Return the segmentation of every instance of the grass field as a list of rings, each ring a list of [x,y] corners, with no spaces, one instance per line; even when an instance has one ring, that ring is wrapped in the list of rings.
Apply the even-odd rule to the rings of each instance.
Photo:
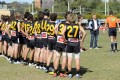
[[[87,48],[87,51],[82,53],[81,56],[81,78],[79,80],[120,80],[120,51],[114,54],[109,52],[110,48],[110,41],[107,32],[104,35],[101,31],[99,37],[99,42],[98,44],[101,48],[97,50],[95,49],[91,50],[89,49],[90,35],[89,31],[87,31],[87,36],[85,42],[85,48]],[[58,77],[54,78],[50,75],[48,74],[44,74],[46,73],[42,71],[34,68],[35,67],[23,66],[22,65],[22,64],[17,65],[13,64],[10,64],[6,59],[2,58],[0,58],[0,80],[62,80],[68,80],[68,78],[62,78]],[[118,34],[118,42],[120,43],[120,34]],[[78,80],[74,76],[73,78],[69,80]],[[118,49],[120,49],[120,45],[119,43],[118,45]],[[73,61],[73,67],[75,67],[75,63]]]

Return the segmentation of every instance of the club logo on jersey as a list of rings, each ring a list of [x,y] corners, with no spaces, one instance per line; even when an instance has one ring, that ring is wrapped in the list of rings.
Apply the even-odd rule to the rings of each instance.
[[[47,32],[42,32],[41,36],[42,34],[42,38],[47,38]]]
[[[66,40],[62,37],[64,36],[57,36],[57,42],[60,43],[64,43],[65,41]]]

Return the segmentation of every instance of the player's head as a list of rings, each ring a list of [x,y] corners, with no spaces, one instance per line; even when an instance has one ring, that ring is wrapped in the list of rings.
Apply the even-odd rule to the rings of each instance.
[[[42,11],[39,11],[38,13],[38,17],[39,21],[43,19],[44,17],[44,15]]]
[[[72,12],[67,11],[64,16],[65,19],[67,19],[67,15],[71,13]]]
[[[5,17],[3,14],[2,20],[6,22],[7,21],[9,21],[10,17],[5,15]]]
[[[78,15],[78,20],[84,19],[83,18],[83,16],[82,15]]]
[[[48,9],[44,9],[43,14],[45,15],[43,16],[48,16],[49,18],[50,11]]]
[[[21,14],[19,12],[15,12],[14,16],[15,16],[16,19],[20,19],[21,18]]]
[[[109,14],[112,15],[113,15],[113,11],[110,11]]]
[[[29,16],[28,14],[27,20],[32,21],[33,19],[33,15],[31,13]]]
[[[50,16],[50,20],[52,21],[56,21],[57,17],[57,14],[55,13],[51,13]]]
[[[25,12],[24,17],[26,20],[27,18],[30,14],[29,12]]]
[[[77,15],[73,13],[71,13],[67,15],[67,19],[70,23],[74,23],[77,19]]]

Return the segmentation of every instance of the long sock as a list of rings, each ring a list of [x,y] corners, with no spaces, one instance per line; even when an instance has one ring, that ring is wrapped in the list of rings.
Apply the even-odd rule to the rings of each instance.
[[[49,71],[49,66],[46,66],[47,71]]]
[[[38,62],[36,62],[37,66],[39,66],[41,64]]]
[[[41,62],[41,67],[43,67],[43,62]]]
[[[80,70],[76,70],[76,74],[80,74]]]
[[[72,74],[72,71],[68,71],[68,74]]]
[[[113,52],[114,48],[114,43],[111,43],[111,49]]]
[[[117,42],[114,43],[115,47],[115,50],[117,50]]]
[[[46,63],[44,63],[43,66],[46,67]]]
[[[60,73],[64,74],[65,73],[65,69],[62,69]]]

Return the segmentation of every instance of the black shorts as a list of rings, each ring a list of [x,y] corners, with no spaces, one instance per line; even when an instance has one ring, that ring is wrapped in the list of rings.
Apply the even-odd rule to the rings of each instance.
[[[48,48],[50,51],[55,50],[56,44],[56,39],[48,39]]]
[[[60,43],[56,43],[56,51],[61,52],[66,52],[66,44]]]
[[[26,37],[20,36],[19,38],[20,44],[24,44],[23,45],[27,44],[27,40]]]
[[[110,35],[108,36],[112,36],[116,37],[117,35],[117,29],[115,28],[109,28],[108,34]]]
[[[27,38],[27,47],[33,49],[34,49],[35,45],[35,40],[28,40]]]
[[[12,41],[9,37],[8,44],[10,46],[12,46]]]
[[[6,41],[7,43],[8,35],[2,35],[2,41]]]
[[[19,42],[18,37],[16,37],[12,36],[11,39],[13,43],[18,44]]]
[[[35,47],[38,48],[43,48],[43,44],[42,39],[40,39],[36,38],[35,41]]]
[[[0,41],[2,41],[2,34],[0,34]]]
[[[48,43],[48,38],[42,38],[43,46],[43,47],[47,47]]]
[[[68,53],[79,53],[80,51],[80,42],[73,42],[75,43],[71,42],[67,42],[66,51]]]

